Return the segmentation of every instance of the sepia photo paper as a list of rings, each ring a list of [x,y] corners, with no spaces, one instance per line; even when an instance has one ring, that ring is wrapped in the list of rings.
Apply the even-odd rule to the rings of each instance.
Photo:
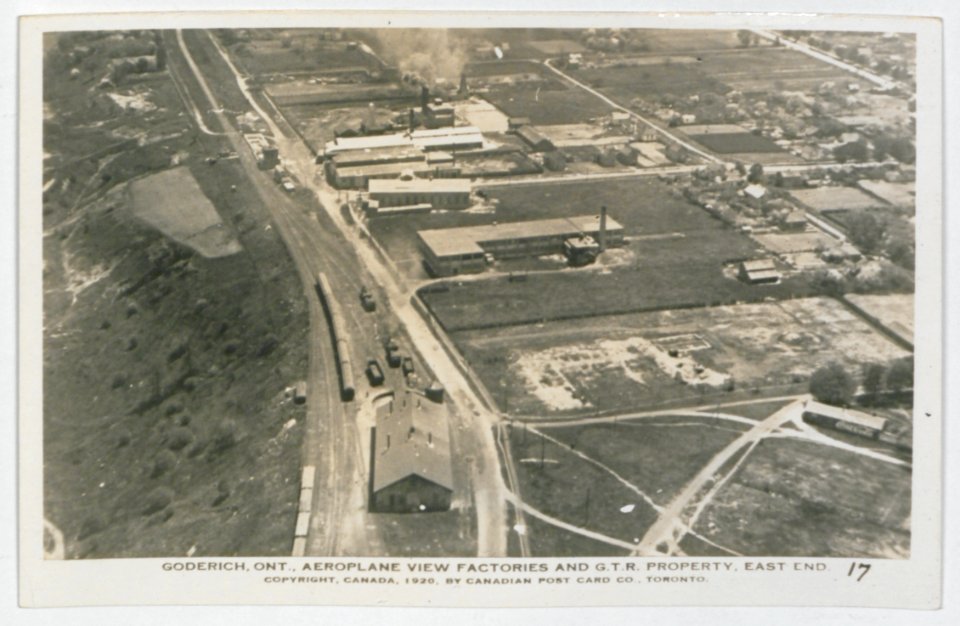
[[[941,597],[942,48],[939,20],[858,15],[570,13],[367,13],[345,11],[119,14],[23,17],[20,24],[19,367],[20,600],[23,605],[270,604],[463,606],[762,605],[937,608]]]

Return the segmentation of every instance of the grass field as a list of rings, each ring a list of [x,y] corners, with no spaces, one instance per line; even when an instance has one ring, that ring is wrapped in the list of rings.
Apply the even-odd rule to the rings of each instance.
[[[288,35],[270,39],[256,40],[230,45],[230,51],[250,74],[265,74],[295,72],[319,72],[352,67],[374,69],[380,67],[378,62],[358,48],[348,49],[346,41],[322,41],[313,35],[291,30]],[[284,40],[288,41],[289,45],[284,44]]]
[[[761,301],[768,298],[778,300],[817,294],[816,290],[805,276],[787,277],[777,284],[752,286],[725,275],[719,261],[715,259],[681,267],[639,265],[616,268],[610,271],[567,271],[531,274],[524,282],[512,282],[506,276],[479,281],[448,282],[448,291],[421,291],[421,297],[448,332],[568,319],[580,319],[603,315]],[[696,254],[688,250],[682,254]]]
[[[593,118],[609,114],[613,109],[595,96],[578,88],[566,86],[556,81],[552,81],[543,86],[525,84],[493,87],[483,96],[510,117],[528,117],[534,125],[567,124],[584,123]]]
[[[626,542],[631,542],[639,538],[656,517],[656,512],[635,493],[606,472],[576,455],[566,448],[545,440],[533,433],[514,428],[510,438],[522,499],[529,505],[543,513],[578,527],[583,527]],[[622,513],[620,508],[633,505],[632,509]]]
[[[129,188],[132,214],[177,241],[190,247],[208,259],[238,253],[242,249],[231,228],[224,223],[213,205],[203,193],[189,169],[185,167],[177,167],[131,182]]]
[[[686,483],[716,454],[747,429],[744,425],[732,421],[680,416],[666,416],[654,418],[631,420],[582,426],[543,428],[545,432],[593,459],[600,461],[643,492],[659,506],[667,505]]]
[[[143,116],[119,114],[116,108],[74,105],[89,84],[57,77],[53,62],[44,76],[59,84],[48,106],[49,120],[64,132],[44,133],[54,159],[87,163],[86,154],[102,145],[70,129],[94,122],[101,131],[151,140],[95,161],[89,171],[51,168],[55,181],[45,199],[44,278],[44,516],[64,532],[67,558],[136,557],[186,555],[289,555],[299,487],[297,483],[303,411],[284,395],[284,389],[305,372],[306,311],[298,280],[277,234],[262,227],[269,218],[238,164],[224,161],[211,168],[202,159],[225,148],[224,141],[194,132],[167,135],[190,124],[168,78],[152,77],[150,101],[159,109]],[[242,243],[243,251],[227,259],[205,258],[134,217],[122,188],[128,180],[172,167],[177,162],[182,168],[140,180],[153,186],[148,209],[156,209],[162,187],[186,209],[202,209],[205,215],[167,214],[164,223],[172,228],[222,224]],[[73,114],[81,109],[86,117],[82,123]]]
[[[574,533],[543,521],[531,515],[526,515],[524,519],[532,555],[540,557],[587,556],[601,556],[624,557],[629,555],[626,549]],[[510,551],[510,556],[520,556],[519,550]]]
[[[639,239],[628,247],[636,271],[656,273],[670,271],[667,267],[675,263],[709,266],[702,269],[683,270],[693,275],[710,274],[702,280],[721,280],[719,264],[724,260],[750,257],[762,249],[747,237],[730,229],[700,208],[689,203],[667,184],[651,177],[541,185],[527,185],[489,188],[486,193],[497,202],[494,212],[453,212],[374,218],[370,225],[371,232],[386,249],[396,264],[411,276],[422,277],[421,256],[416,247],[417,230],[566,217],[599,212],[600,206],[607,206],[611,216],[624,226],[626,235]],[[657,236],[682,233],[683,240]],[[516,262],[504,262],[505,268],[517,267]]]
[[[781,148],[765,137],[745,132],[739,133],[713,133],[690,135],[691,138],[715,152],[722,154],[745,153],[771,153],[782,152]]]
[[[888,362],[908,354],[835,301],[824,297],[768,303],[642,313],[503,328],[453,332],[454,341],[502,409],[516,415],[543,416],[629,410],[687,397],[690,404],[711,403],[730,394],[722,389],[724,377],[731,376],[737,390],[759,390],[805,383],[810,374],[823,363],[836,359],[856,375],[865,362]],[[683,345],[688,358],[668,358],[670,347]],[[756,419],[776,406],[750,410],[747,416]],[[689,370],[699,364],[706,378],[690,377]],[[682,363],[686,383],[677,379],[677,364]]]
[[[910,549],[910,495],[911,473],[909,469],[812,443],[786,440],[767,440],[760,444],[704,513],[695,529],[713,540],[747,555],[776,556],[906,558]]]

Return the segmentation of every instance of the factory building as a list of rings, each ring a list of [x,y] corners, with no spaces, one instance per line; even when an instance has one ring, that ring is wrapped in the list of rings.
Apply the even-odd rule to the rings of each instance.
[[[448,430],[448,414],[441,395],[439,401],[432,400],[416,392],[408,390],[377,408],[372,438],[369,507],[372,512],[401,513],[440,511],[449,510],[453,492],[452,464]]]
[[[522,125],[516,129],[515,133],[526,143],[530,146],[533,151],[538,152],[549,152],[555,150],[554,144],[545,136],[533,126],[529,125]]]
[[[484,146],[484,138],[479,129],[473,126],[463,126],[432,129],[421,129],[410,132],[350,137],[338,137],[324,145],[324,161],[329,161],[338,154],[359,151],[374,151],[399,148],[414,148],[423,151],[448,151],[478,149]]]
[[[369,200],[377,202],[379,207],[390,207],[429,204],[436,209],[463,209],[470,205],[471,182],[466,179],[423,179],[411,177],[405,177],[396,179],[382,179],[370,180],[368,184]]]
[[[559,254],[600,252],[608,247],[618,247],[624,244],[624,228],[616,221],[601,214],[520,222],[418,231],[418,243],[424,258],[424,263],[429,272],[436,276],[449,276],[482,271],[493,258],[513,258]]]
[[[436,97],[432,102],[428,102],[421,108],[421,115],[424,127],[430,129],[436,129],[446,127],[453,127],[455,123],[455,110],[453,105],[442,100]]]

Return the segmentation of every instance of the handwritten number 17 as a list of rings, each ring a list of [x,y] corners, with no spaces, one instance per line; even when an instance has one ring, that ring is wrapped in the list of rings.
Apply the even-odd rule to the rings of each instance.
[[[848,572],[848,576],[850,577],[854,576],[857,570],[861,570],[858,577],[857,575],[856,582],[860,582],[869,571],[871,568],[871,564],[852,562]]]

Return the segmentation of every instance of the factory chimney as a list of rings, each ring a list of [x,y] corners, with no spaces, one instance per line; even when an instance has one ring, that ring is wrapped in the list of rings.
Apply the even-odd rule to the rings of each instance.
[[[599,238],[598,245],[599,243],[599,252],[604,252],[606,248],[606,237],[607,215],[607,207],[602,205],[600,215]]]
[[[460,80],[458,92],[459,96],[466,96],[468,89],[467,84],[467,80],[465,72],[462,72],[460,76]]]
[[[421,90],[420,101],[421,111],[425,112],[427,108],[429,102],[430,94],[429,88],[425,85],[421,85]]]
[[[410,107],[409,112],[409,133],[413,133],[415,129],[415,116],[414,109]]]

